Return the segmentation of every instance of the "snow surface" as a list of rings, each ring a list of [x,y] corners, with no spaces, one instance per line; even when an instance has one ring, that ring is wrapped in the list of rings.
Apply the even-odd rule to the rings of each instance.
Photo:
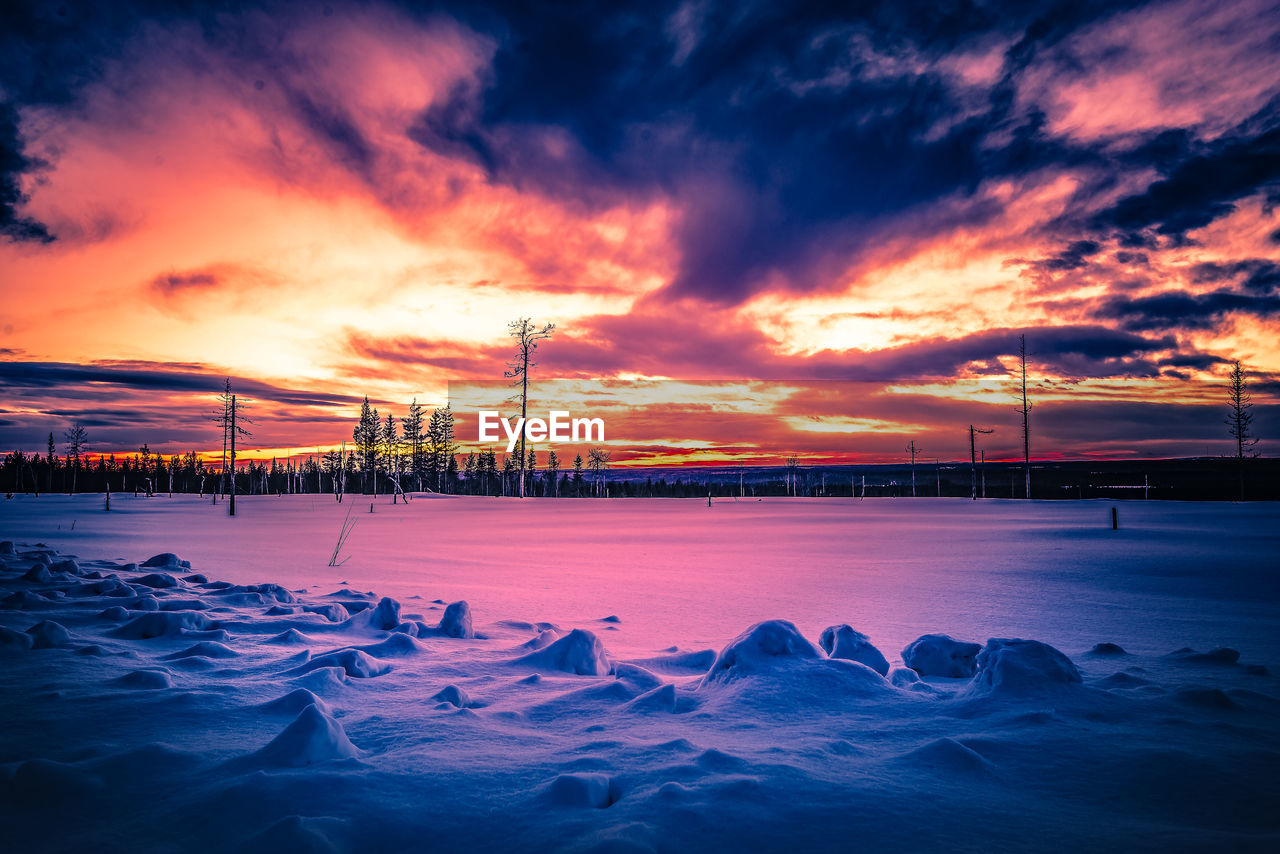
[[[926,500],[615,501],[419,498],[406,506],[365,500],[342,567],[326,566],[347,508],[313,496],[243,498],[235,520],[198,499],[117,496],[105,514],[99,497],[23,496],[0,503],[0,809],[7,849],[54,851],[473,851],[1046,850],[1276,850],[1280,843],[1280,688],[1272,675],[1280,661],[1280,508],[1273,505],[1121,504],[1121,531],[1110,531],[1109,504]],[[979,644],[972,678],[920,677],[898,652],[928,634]]]

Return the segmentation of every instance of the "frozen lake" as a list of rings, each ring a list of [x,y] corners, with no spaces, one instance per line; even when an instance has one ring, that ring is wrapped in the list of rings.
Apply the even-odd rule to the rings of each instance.
[[[350,496],[342,506],[325,496],[240,497],[237,518],[193,496],[113,497],[111,513],[102,512],[102,496],[45,496],[0,502],[0,538],[45,543],[61,551],[137,561],[159,552],[176,551],[200,573],[238,583],[274,582],[324,593],[342,583],[399,599],[467,599],[479,625],[502,618],[587,626],[610,614],[621,618],[603,638],[611,650],[635,656],[673,645],[718,648],[748,625],[770,618],[788,619],[813,638],[827,625],[847,622],[870,636],[891,657],[921,633],[939,631],[980,642],[989,637],[1033,637],[1074,653],[1108,640],[1140,653],[1159,654],[1180,647],[1232,646],[1253,659],[1280,660],[1280,504],[1121,502],[1119,531],[1110,530],[1110,502],[1025,502],[948,499],[769,499],[738,502],[664,499],[509,499],[427,496],[394,506],[384,497]],[[326,566],[347,510],[356,522],[339,569]]]
[[[191,497],[115,498],[109,514],[89,495],[0,501],[0,819],[15,850],[129,852],[219,851],[376,853],[415,850],[637,852],[847,851],[850,838],[871,851],[1276,850],[1280,625],[1275,504],[1119,504],[1121,530],[1110,530],[1110,504],[890,499],[855,501],[532,500],[424,496],[407,505],[305,496],[244,498],[239,517]],[[342,568],[326,566],[347,512],[356,520]]]

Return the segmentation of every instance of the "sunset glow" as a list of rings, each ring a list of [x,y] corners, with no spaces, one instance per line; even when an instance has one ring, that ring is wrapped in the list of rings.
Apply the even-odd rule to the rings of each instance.
[[[558,324],[539,356],[538,378],[763,382],[772,404],[738,409],[731,427],[669,401],[663,431],[627,424],[620,460],[673,463],[706,446],[708,458],[777,463],[788,452],[828,461],[897,459],[911,436],[945,459],[966,455],[965,424],[992,424],[992,456],[1020,454],[1011,389],[1019,335],[1026,334],[1037,420],[1036,456],[1184,456],[1227,453],[1220,388],[1235,359],[1250,371],[1259,433],[1266,437],[1280,373],[1280,126],[1280,15],[1270,2],[1176,1],[1082,8],[1059,20],[1044,11],[959,12],[924,23],[883,13],[788,16],[786,5],[640,4],[587,31],[566,11],[442,5],[427,13],[397,4],[284,4],[266,11],[135,14],[42,4],[15,13],[0,37],[0,331],[0,448],[33,451],[75,419],[89,427],[92,453],[212,451],[219,435],[206,416],[228,374],[256,414],[251,458],[306,453],[347,440],[362,397],[400,415],[411,400],[443,406],[451,382],[500,380],[509,352],[506,321],[525,315]],[[802,390],[831,380],[859,390],[823,401]]]

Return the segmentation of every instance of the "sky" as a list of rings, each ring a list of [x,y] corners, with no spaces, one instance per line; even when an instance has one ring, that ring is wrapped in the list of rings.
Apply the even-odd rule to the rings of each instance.
[[[968,423],[995,429],[983,441],[994,459],[1022,453],[1013,393],[1020,336],[1026,336],[1036,458],[1231,454],[1222,387],[1234,359],[1248,369],[1263,454],[1280,378],[1280,6],[1277,2],[728,3],[8,3],[0,16],[0,450],[40,450],[75,420],[87,426],[90,452],[213,450],[221,437],[208,415],[227,375],[255,413],[253,448],[262,455],[334,446],[349,434],[364,395],[384,413],[447,403],[450,384],[499,380],[512,351],[506,323],[523,315],[558,327],[537,353],[536,377],[639,387],[610,437],[624,460],[893,460],[912,438],[942,459],[968,456]],[[649,392],[655,380],[691,382],[696,394],[663,401]],[[706,389],[752,389],[747,408]]]

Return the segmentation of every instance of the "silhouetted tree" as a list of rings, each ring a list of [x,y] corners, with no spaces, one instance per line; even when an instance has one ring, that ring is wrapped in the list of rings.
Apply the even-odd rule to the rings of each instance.
[[[76,489],[76,480],[82,453],[88,442],[88,435],[86,429],[78,422],[74,422],[65,433],[68,466],[71,470],[71,481],[69,493],[74,493]]]
[[[422,487],[422,482],[426,472],[426,436],[424,432],[423,409],[415,398],[409,407],[408,413],[402,420],[402,434],[404,446],[407,453],[408,473],[414,480],[418,492]]]
[[[550,494],[554,494],[557,498],[559,495],[559,485],[558,481],[559,473],[559,461],[555,451],[549,451],[546,470],[546,476]]]
[[[1029,460],[1029,415],[1032,405],[1028,400],[1027,393],[1026,344],[1025,334],[1020,336],[1020,345],[1019,349],[1021,380],[1021,407],[1016,410],[1023,416],[1022,434],[1024,449],[1024,474],[1025,478],[1024,497],[1030,499],[1031,475]]]
[[[393,492],[399,490],[400,451],[400,441],[397,421],[389,411],[385,420],[381,424],[379,435],[380,454],[383,464],[383,468],[392,484],[391,488]]]
[[[1241,364],[1237,359],[1234,363],[1228,384],[1228,395],[1229,409],[1226,421],[1230,435],[1237,441],[1237,453],[1239,484],[1239,499],[1244,500],[1244,485],[1245,459],[1256,455],[1247,451],[1259,440],[1251,434],[1253,417],[1251,396],[1247,389],[1248,384]]]
[[[527,415],[528,377],[530,369],[536,366],[531,358],[540,341],[549,338],[555,329],[555,324],[547,324],[540,328],[533,326],[529,318],[521,318],[508,324],[509,335],[517,340],[516,355],[503,375],[514,380],[513,385],[520,387],[521,421],[522,426]],[[518,444],[520,477],[520,497],[524,497],[526,459],[525,454],[524,432],[522,428]]]
[[[354,452],[359,460],[362,477],[362,492],[369,493],[369,480],[372,480],[372,491],[376,496],[376,475],[379,446],[380,422],[377,409],[370,406],[367,395],[363,401],[358,422],[353,431]]]
[[[607,470],[612,454],[598,447],[589,448],[587,465],[593,475],[593,489],[598,498],[603,491],[602,474]]]

